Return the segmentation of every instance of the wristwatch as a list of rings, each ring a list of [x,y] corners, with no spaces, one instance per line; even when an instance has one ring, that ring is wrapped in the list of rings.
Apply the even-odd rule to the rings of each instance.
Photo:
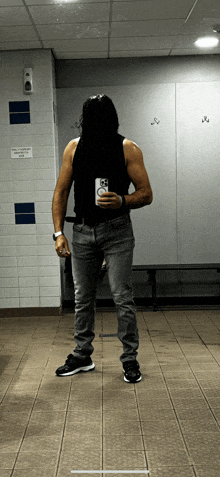
[[[53,240],[56,241],[58,237],[59,236],[64,234],[62,233],[64,232],[60,231],[53,234]]]

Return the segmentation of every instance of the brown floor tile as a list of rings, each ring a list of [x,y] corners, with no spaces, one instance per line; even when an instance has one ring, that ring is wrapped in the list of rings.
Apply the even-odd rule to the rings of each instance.
[[[44,437],[35,436],[29,437],[25,437],[22,443],[21,450],[20,448],[21,453],[26,453],[24,452],[31,453],[35,453],[41,454],[39,453],[45,454],[50,453],[57,452],[60,450],[61,444],[61,436],[58,436],[54,435],[56,436]]]
[[[179,449],[174,446],[168,450],[167,448],[156,448],[152,450],[146,451],[148,466],[149,464],[149,469],[151,469],[155,467],[164,466],[165,468],[171,466],[188,466],[193,462],[191,462],[187,452],[183,449]]]
[[[89,396],[84,394],[80,397],[82,398],[76,396],[72,396],[69,402],[68,407],[68,411],[76,411],[81,414],[83,415],[84,413],[85,408],[90,414],[94,412],[99,412],[102,401],[102,397],[99,391],[98,393],[97,393],[91,393],[91,399],[89,399]]]
[[[186,379],[175,378],[171,376],[171,377],[168,378],[166,375],[165,381],[166,379],[166,383],[171,394],[172,391],[180,391],[178,392],[184,391],[186,392],[192,390],[192,391],[195,390],[200,391],[200,388],[198,384],[194,378]]]
[[[198,432],[204,433],[210,433],[214,434],[219,433],[219,428],[216,421],[211,413],[208,414],[210,415],[203,415],[203,413],[198,414],[200,415],[196,415],[192,416],[192,419],[180,420],[180,424],[181,430],[184,436],[190,435],[190,434]]]
[[[209,477],[219,477],[220,473],[220,467],[219,465],[215,465],[214,461],[213,464],[209,465],[208,472]],[[207,467],[203,465],[202,466],[198,465],[196,465],[194,466],[196,473],[196,477],[207,477]]]
[[[206,448],[208,448],[213,447],[211,448],[218,447],[220,450],[220,430],[215,433],[206,432],[204,433],[201,432],[193,433],[186,435],[185,438],[186,444],[189,450],[191,449],[200,447],[204,449],[204,453]]]
[[[144,435],[143,438],[144,444],[146,451],[157,450],[155,449],[160,449],[163,451],[167,450],[167,452],[169,452],[173,449],[178,450],[186,450],[184,442],[182,437],[180,433],[175,432],[174,434],[168,433],[167,435],[161,434],[150,435],[148,436]]]
[[[72,450],[66,450],[62,452],[60,457],[59,470],[63,468],[69,468],[69,473],[72,470],[102,470],[102,453],[97,450],[92,452],[93,453],[77,450],[77,452],[73,452]],[[89,475],[86,476],[89,477]]]
[[[91,474],[83,473],[75,473],[77,472],[71,473],[72,468],[73,470],[74,468],[69,465],[64,463],[65,464],[59,465],[58,472],[56,476],[57,477],[87,477],[91,476]],[[103,475],[101,474],[93,474],[93,477],[95,476],[100,477]],[[96,469],[90,469],[93,470],[98,470]]]
[[[94,434],[90,435],[90,434],[81,435],[80,436],[78,432],[65,432],[62,444],[62,448],[63,452],[65,452],[69,453],[70,451],[75,452],[82,450],[86,453],[90,452],[97,451],[100,453],[102,452],[102,435],[100,434]]]
[[[148,436],[158,434],[156,435],[167,436],[177,434],[175,435],[179,436],[180,432],[178,424],[176,420],[167,420],[163,419],[165,420],[155,421],[156,420],[148,421],[143,421],[142,423],[143,435],[144,435]]]
[[[145,408],[143,407],[142,406],[139,410],[140,416],[141,421],[160,421],[164,419],[165,420],[173,420],[177,417],[175,416],[175,412],[171,407],[169,408],[164,408],[162,405],[161,407],[157,406],[150,405],[150,406]]]
[[[78,423],[87,421],[96,422],[101,422],[102,418],[102,414],[101,409],[95,410],[91,413],[90,409],[85,408],[80,412],[77,410],[72,410],[68,409],[66,420],[68,422],[78,422]]]
[[[141,435],[141,429],[140,424],[138,421],[132,420],[121,420],[117,419],[113,420],[114,419],[110,420],[104,420],[103,425],[103,433],[106,435],[112,435],[117,434],[117,435],[121,434],[122,436],[125,435],[130,435],[130,434],[134,436],[139,435]]]
[[[36,412],[50,412],[54,411],[55,412],[61,411],[66,411],[68,406],[68,399],[64,400],[57,400],[55,403],[52,398],[48,400],[47,398],[43,399],[44,398],[37,398],[34,404],[33,411]]]
[[[91,436],[96,434],[100,435],[102,431],[102,421],[100,420],[96,421],[86,420],[77,420],[71,419],[67,420],[65,428],[67,434],[68,433],[74,432],[74,429],[77,429],[77,435],[80,436],[86,436],[90,435]]]
[[[190,457],[193,464],[194,465],[202,465],[206,466],[207,470],[214,464],[215,466],[219,466],[219,470],[220,468],[220,467],[219,444],[216,446],[211,448],[206,446],[203,447],[193,448],[189,450]]]
[[[108,410],[104,410],[103,413],[103,422],[110,422],[125,421],[123,422],[131,420],[136,422],[139,421],[139,416],[137,408],[135,408],[135,410],[131,415],[131,411],[129,407],[125,407],[122,409]]]
[[[11,434],[11,436],[7,436],[6,434],[2,432],[2,436],[0,438],[0,461],[1,459],[1,454],[4,453],[8,454],[9,453],[16,453],[19,451],[23,438],[23,434],[20,435],[20,437],[14,436],[14,434]]]
[[[13,467],[17,457],[17,453],[15,452],[7,452],[5,453],[1,453],[0,456],[0,469],[3,470],[9,469],[13,469]]]
[[[141,435],[134,435],[136,436],[132,435],[134,434],[126,435],[107,434],[103,436],[103,449],[107,451],[122,451],[120,452],[131,450],[140,451],[144,451],[143,440]]]
[[[147,470],[146,466],[146,462],[145,453],[142,451],[131,451],[133,450],[125,451],[110,451],[104,450],[103,455],[103,469],[108,470],[142,470]]]
[[[206,406],[201,407],[197,408],[194,405],[192,406],[187,405],[187,407],[175,407],[175,411],[179,420],[181,421],[186,420],[192,420],[198,418],[202,415],[204,419],[209,418],[210,415],[212,415],[210,409]]]
[[[59,437],[61,433],[62,435],[65,420],[66,416],[66,412],[33,412],[30,419],[27,429],[26,433],[26,437],[38,436],[41,437],[52,436],[56,435]]]
[[[153,396],[148,396],[146,392],[146,395],[142,395],[141,397],[140,393],[137,398],[138,404],[141,410],[142,409],[151,408],[151,407],[155,409],[157,408],[160,409],[173,409],[173,405],[171,400],[170,400],[169,396],[165,396],[165,398],[162,393],[161,399],[153,398]]]
[[[150,468],[150,472],[149,477],[195,477],[195,472],[194,474],[193,466],[187,466],[183,465],[185,466],[174,466],[176,467],[165,466],[160,468],[156,468],[152,470]]]
[[[58,460],[59,456],[59,452],[50,452],[52,451],[46,453],[38,452],[20,452],[18,456],[18,458],[15,465],[15,470],[22,469],[22,470],[29,469],[30,475],[32,471],[32,468],[39,468],[44,469],[50,462],[50,466],[52,470],[56,467]]]
[[[10,477],[11,475],[11,471],[9,468],[8,470],[0,469],[0,477]]]

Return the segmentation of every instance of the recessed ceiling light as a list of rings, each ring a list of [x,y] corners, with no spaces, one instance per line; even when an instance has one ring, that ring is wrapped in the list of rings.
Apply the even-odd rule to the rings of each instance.
[[[195,43],[196,46],[203,48],[207,48],[214,47],[218,45],[219,41],[216,37],[202,37],[204,38],[199,38]]]

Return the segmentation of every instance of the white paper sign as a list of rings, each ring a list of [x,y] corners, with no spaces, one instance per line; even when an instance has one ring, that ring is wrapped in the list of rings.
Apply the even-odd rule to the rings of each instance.
[[[31,158],[33,157],[32,152],[32,147],[13,147],[15,148],[11,148],[11,158]]]

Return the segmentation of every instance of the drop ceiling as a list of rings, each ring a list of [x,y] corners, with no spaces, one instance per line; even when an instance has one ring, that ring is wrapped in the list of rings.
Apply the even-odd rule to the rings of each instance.
[[[220,34],[213,32],[213,26],[220,23],[220,0],[0,0],[0,50],[41,49],[52,49],[56,59],[110,58],[156,56],[171,56],[209,54],[220,54],[220,42],[217,47],[206,49],[199,49],[193,44],[200,36],[212,36],[220,38]]]

